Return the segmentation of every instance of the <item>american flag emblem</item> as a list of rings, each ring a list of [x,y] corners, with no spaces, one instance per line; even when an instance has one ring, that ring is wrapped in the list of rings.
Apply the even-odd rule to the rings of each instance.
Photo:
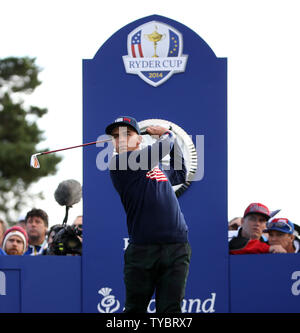
[[[139,57],[144,57],[143,54],[141,44],[141,30],[140,30],[132,36],[131,41],[131,47],[132,55],[134,58]]]
[[[146,173],[146,177],[157,181],[158,182],[164,181],[168,181],[167,177],[165,175],[158,167],[154,167],[153,169]]]

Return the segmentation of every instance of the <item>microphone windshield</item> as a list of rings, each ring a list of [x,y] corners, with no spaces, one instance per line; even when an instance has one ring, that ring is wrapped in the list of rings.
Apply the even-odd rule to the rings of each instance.
[[[77,181],[73,179],[69,179],[71,180],[66,180],[60,183],[57,188],[54,194],[55,199],[60,205],[70,207],[77,203],[81,200],[82,194],[82,189],[81,184]]]

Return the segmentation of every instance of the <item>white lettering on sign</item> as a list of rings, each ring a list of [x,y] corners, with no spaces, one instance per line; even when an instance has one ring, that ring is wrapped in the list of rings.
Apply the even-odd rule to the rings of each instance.
[[[293,271],[291,278],[292,280],[296,280],[292,285],[291,291],[294,296],[296,296],[300,295],[300,271],[295,271],[294,273]]]
[[[167,71],[174,70],[178,72],[182,72],[185,71],[186,64],[187,60],[187,56],[179,57],[175,58],[171,57],[156,59],[158,60],[153,60],[153,58],[141,58],[144,60],[132,60],[133,58],[127,56],[123,56],[124,65],[127,73],[136,73],[137,70],[146,71],[161,71],[159,70]]]
[[[198,313],[202,313],[200,312],[207,313],[211,313],[215,312],[215,307],[216,293],[211,293],[211,297],[208,298],[202,301],[198,298],[192,299],[183,299],[182,305],[181,309],[182,313],[193,313],[191,312]],[[148,306],[147,312],[150,313],[155,313],[156,309],[155,308],[155,299],[151,299],[151,300]]]
[[[187,180],[190,181],[201,181],[204,177],[204,135],[196,135],[196,139],[195,152],[190,153],[184,158],[189,161],[189,164],[192,164],[192,161],[196,159],[198,165],[196,169],[193,173],[189,174]],[[113,144],[105,142],[97,143],[96,147],[103,147],[106,145],[97,155],[96,160],[96,166],[98,170],[103,171],[110,169],[111,170],[116,170],[117,166],[116,164],[116,160],[114,160],[114,164],[111,163],[111,158],[113,155],[114,149]],[[131,158],[127,159],[127,154],[123,155],[120,155],[119,164],[119,169],[122,170],[147,170],[149,163],[148,158],[148,154],[143,154],[139,160],[135,158]],[[162,151],[169,149],[169,141],[162,143]],[[158,149],[151,154],[151,159],[157,158],[156,153],[159,153]],[[105,136],[99,136],[96,141],[100,141],[108,138]],[[181,170],[182,165],[178,162],[177,168],[175,164],[175,170]],[[190,135],[191,143],[192,141],[192,136]]]
[[[0,295],[6,295],[6,276],[4,272],[0,271]]]

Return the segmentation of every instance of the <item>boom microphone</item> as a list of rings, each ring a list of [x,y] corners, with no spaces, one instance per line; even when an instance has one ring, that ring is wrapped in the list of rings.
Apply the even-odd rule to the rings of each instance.
[[[81,184],[77,181],[73,179],[69,179],[71,180],[66,180],[60,183],[57,188],[54,194],[55,200],[62,206],[66,206],[66,214],[63,223],[64,225],[67,221],[68,217],[68,211],[72,206],[80,201],[82,196],[82,189]]]

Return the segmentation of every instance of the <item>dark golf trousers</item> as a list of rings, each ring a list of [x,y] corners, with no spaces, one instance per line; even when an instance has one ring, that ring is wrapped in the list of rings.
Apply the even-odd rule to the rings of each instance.
[[[146,313],[148,305],[155,290],[156,313],[181,313],[181,302],[184,298],[186,282],[188,274],[191,254],[191,249],[189,243],[173,243],[171,244],[161,244],[143,245],[129,244],[125,252],[124,279],[126,290],[125,313]]]

